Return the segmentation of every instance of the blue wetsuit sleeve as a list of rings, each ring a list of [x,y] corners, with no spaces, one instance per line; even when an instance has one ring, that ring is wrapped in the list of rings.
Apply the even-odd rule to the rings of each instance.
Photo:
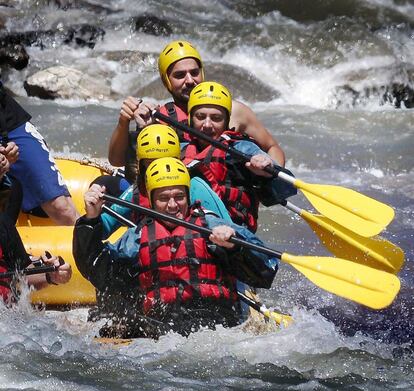
[[[193,204],[197,201],[200,201],[203,208],[210,211],[214,213],[221,218],[227,221],[231,222],[231,219],[226,207],[223,202],[219,197],[212,189],[208,183],[199,177],[192,177],[190,184],[190,203]]]
[[[271,285],[278,269],[279,262],[277,258],[273,258],[258,251],[249,249],[245,247],[241,247],[230,251],[230,259],[233,264],[236,277],[242,281],[259,288],[270,288]],[[260,239],[246,228],[233,223],[230,223],[223,220],[212,215],[206,215],[207,226],[211,229],[219,225],[227,225],[231,227],[235,230],[237,237],[246,241],[261,246],[265,245]]]
[[[247,155],[252,156],[257,154],[261,154],[269,156],[267,153],[262,150],[254,143],[250,141],[244,140],[236,142],[233,145],[234,149],[235,149],[246,154]]]
[[[140,243],[141,231],[137,232],[135,227],[133,228],[129,228],[114,244],[106,243],[105,245],[110,252],[114,254],[114,259],[137,259],[138,254],[140,247]]]
[[[122,224],[115,218],[111,216],[104,211],[101,215],[101,219],[103,231],[102,239],[106,239],[119,228]],[[132,212],[130,208],[125,207],[114,204],[110,208],[122,216],[128,219],[131,219]],[[132,202],[133,194],[133,186],[131,185],[128,189],[123,192],[119,198]]]
[[[260,187],[259,185],[257,194],[262,204],[266,206],[274,205],[282,202],[287,199],[287,198],[297,194],[297,190],[293,185],[282,180],[277,177],[273,178],[257,177],[260,181]],[[261,154],[268,156],[270,156],[262,150],[255,144],[249,141],[244,141],[244,140],[234,144],[234,148],[250,156]],[[292,172],[284,168],[281,170],[289,175],[293,176]]]
[[[139,238],[140,232],[135,233],[133,229],[129,229],[115,244],[102,243],[102,225],[99,218],[93,219],[88,219],[84,216],[77,220],[74,230],[73,243],[73,253],[77,268],[82,275],[87,279],[99,290],[103,290],[108,288],[127,291],[133,286],[137,286],[139,283],[136,277],[138,265],[137,256],[139,249]]]

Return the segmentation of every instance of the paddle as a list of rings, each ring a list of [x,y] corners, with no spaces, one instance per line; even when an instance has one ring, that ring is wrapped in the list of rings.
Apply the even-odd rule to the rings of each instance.
[[[18,271],[12,271],[0,273],[0,278],[9,278],[14,277],[17,273],[17,275],[21,274],[26,275],[31,275],[43,273],[54,272],[58,270],[59,266],[55,266],[51,265],[53,266],[42,266],[31,268],[25,269]]]
[[[126,226],[131,228],[136,226],[133,222],[123,216],[112,209],[106,205],[103,205],[102,208],[104,211],[106,213],[111,216],[115,218],[122,224]]]
[[[280,314],[269,309],[263,304],[253,299],[238,291],[237,293],[239,298],[244,302],[254,309],[262,314],[268,319],[275,321],[279,325],[283,324],[284,327],[288,327],[293,321],[292,317],[288,315]]]
[[[400,281],[395,275],[339,258],[311,256],[297,256],[286,253],[281,253],[272,249],[254,244],[232,236],[229,241],[233,243],[277,258],[289,264],[306,276],[311,281],[316,285],[330,292],[375,309],[381,309],[391,304],[400,289]],[[209,236],[212,232],[210,229],[155,211],[109,195],[103,195],[104,200],[127,207],[149,216],[177,224]]]
[[[394,217],[394,211],[391,207],[369,197],[352,190],[338,186],[329,185],[309,184],[293,177],[282,171],[283,167],[275,165],[266,167],[265,171],[282,180],[291,184],[302,191],[305,196],[318,211],[330,219],[364,237],[370,237],[379,233],[391,222]],[[206,135],[155,110],[151,113],[153,117],[187,133],[193,136],[203,140],[216,147],[229,153],[234,157],[246,162],[250,161],[251,156],[245,154]]]
[[[302,217],[319,237],[328,250],[338,257],[345,257],[349,260],[392,273],[397,274],[400,270],[404,262],[404,253],[401,248],[386,240],[380,237],[369,238],[363,237],[343,227],[323,216],[313,214],[297,207],[288,201],[284,201],[282,205]]]

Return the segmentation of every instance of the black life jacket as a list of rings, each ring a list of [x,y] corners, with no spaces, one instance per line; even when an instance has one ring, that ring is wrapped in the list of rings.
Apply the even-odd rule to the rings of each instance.
[[[8,135],[10,132],[26,122],[30,121],[31,117],[12,97],[8,94],[0,81],[0,136],[2,140],[2,144],[8,142]]]

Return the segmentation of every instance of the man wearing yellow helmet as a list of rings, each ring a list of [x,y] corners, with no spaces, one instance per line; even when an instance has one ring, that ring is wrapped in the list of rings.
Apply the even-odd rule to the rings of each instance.
[[[272,159],[253,142],[254,140],[241,136],[238,132],[228,131],[232,110],[232,99],[229,90],[221,84],[213,82],[202,82],[193,89],[188,102],[189,122],[191,126],[213,139],[218,140],[225,145],[236,149],[252,157],[249,162],[245,164],[232,158],[231,154],[204,141],[195,139],[185,146],[182,155],[186,164],[190,164],[194,174],[203,178],[207,181],[226,206],[233,221],[238,224],[247,226],[252,232],[256,232],[259,201],[269,206],[297,193],[293,186],[283,184],[279,179],[273,179],[264,169],[268,166],[274,165]]]
[[[203,64],[199,52],[187,41],[174,41],[166,46],[160,55],[158,64],[161,80],[172,96],[174,100],[161,107],[160,111],[164,114],[172,117],[179,122],[187,122],[187,105],[190,93],[195,86],[204,80]],[[129,142],[129,124],[131,120],[135,120],[140,129],[153,122],[150,112],[157,107],[134,97],[128,97],[123,103],[120,114],[118,124],[111,137],[108,156],[110,163],[116,166],[122,166],[127,164],[127,154]],[[284,154],[277,142],[249,108],[240,102],[233,100],[233,109],[229,126],[236,131],[254,138],[260,147],[270,155],[279,165],[284,166],[285,160]]]
[[[181,161],[173,158],[161,158],[152,162],[146,171],[146,185],[152,209],[176,218],[185,220],[213,230],[208,239],[196,231],[156,218],[146,218],[135,228],[129,229],[119,241],[113,245],[102,243],[100,232],[102,228],[98,218],[103,204],[101,191],[88,191],[85,195],[86,215],[77,221],[74,233],[74,256],[79,271],[99,290],[116,291],[125,297],[123,304],[129,304],[129,311],[123,305],[121,313],[113,314],[111,321],[117,327],[100,331],[119,337],[157,337],[172,330],[186,336],[203,326],[213,328],[218,324],[231,328],[240,323],[240,306],[235,287],[236,277],[256,287],[270,288],[277,270],[277,260],[250,250],[236,248],[228,239],[234,235],[260,245],[261,241],[247,230],[234,224],[229,225],[215,216],[207,213],[198,205],[190,206],[188,197],[190,182],[189,172]]]

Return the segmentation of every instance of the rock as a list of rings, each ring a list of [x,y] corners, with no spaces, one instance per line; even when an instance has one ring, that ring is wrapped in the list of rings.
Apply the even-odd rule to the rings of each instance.
[[[154,99],[160,101],[171,99],[171,96],[167,89],[164,86],[160,78],[159,77],[153,80],[148,84],[140,88],[134,93],[132,95],[136,97],[149,97]]]
[[[57,98],[68,99],[109,99],[111,92],[110,87],[106,84],[104,80],[97,80],[78,70],[72,68],[61,66],[56,66],[38,72],[28,78],[24,83],[24,87],[29,96],[36,96],[43,99],[53,99]]]
[[[387,88],[386,92],[383,96],[383,101],[392,103],[396,108],[401,108],[402,105],[408,108],[414,108],[414,91],[412,86],[396,83],[395,83],[390,86],[392,87]]]
[[[152,15],[145,14],[134,18],[135,27],[135,31],[141,32],[149,34],[156,36],[170,36],[173,32],[171,27],[169,26],[167,22],[157,17]]]
[[[252,102],[273,100],[280,96],[280,92],[266,85],[247,71],[239,67],[233,65],[213,63],[205,63],[205,80],[209,80],[216,81],[226,86],[231,92],[234,98]],[[157,78],[146,85],[138,89],[133,95],[139,97],[150,97],[159,100],[166,100],[171,97],[159,78]]]
[[[71,44],[76,46],[93,48],[98,40],[102,40],[105,34],[104,30],[95,26],[89,25],[77,25],[59,30],[31,31],[10,33],[0,36],[0,47],[12,45],[37,46],[43,48],[55,46],[57,44]]]
[[[398,108],[404,107],[409,108],[414,108],[414,69],[410,64],[402,63],[392,68],[384,68],[381,74],[378,68],[354,71],[346,75],[347,83],[336,87],[333,92],[333,96],[332,103],[335,108],[344,107],[350,108],[359,106],[363,106],[370,101],[376,100],[381,104],[391,104]],[[366,80],[372,80],[372,85],[366,85]],[[383,79],[379,80],[379,74],[383,75]]]
[[[2,44],[0,47],[0,65],[8,65],[16,70],[20,70],[25,68],[28,64],[29,60],[29,56],[23,46],[18,44],[12,44],[4,46]]]
[[[4,30],[5,28],[6,23],[6,19],[4,15],[0,14],[0,30]]]
[[[63,10],[76,9],[81,9],[85,10],[86,9],[91,11],[97,14],[110,14],[116,12],[115,10],[110,7],[110,5],[100,4],[93,4],[92,2],[85,0],[48,0],[49,4],[53,2],[57,7]]]
[[[228,88],[235,99],[241,99],[252,102],[262,101],[263,102],[272,100],[278,98],[281,93],[265,84],[248,71],[240,67],[233,65],[218,63],[207,63],[205,66],[205,80],[210,80],[219,82]]]
[[[77,26],[72,26],[68,29],[67,36],[63,43],[67,44],[74,43],[78,46],[82,47],[86,46],[93,49],[95,45],[98,40],[102,40],[105,34],[104,30],[98,27],[90,25],[81,25]]]

